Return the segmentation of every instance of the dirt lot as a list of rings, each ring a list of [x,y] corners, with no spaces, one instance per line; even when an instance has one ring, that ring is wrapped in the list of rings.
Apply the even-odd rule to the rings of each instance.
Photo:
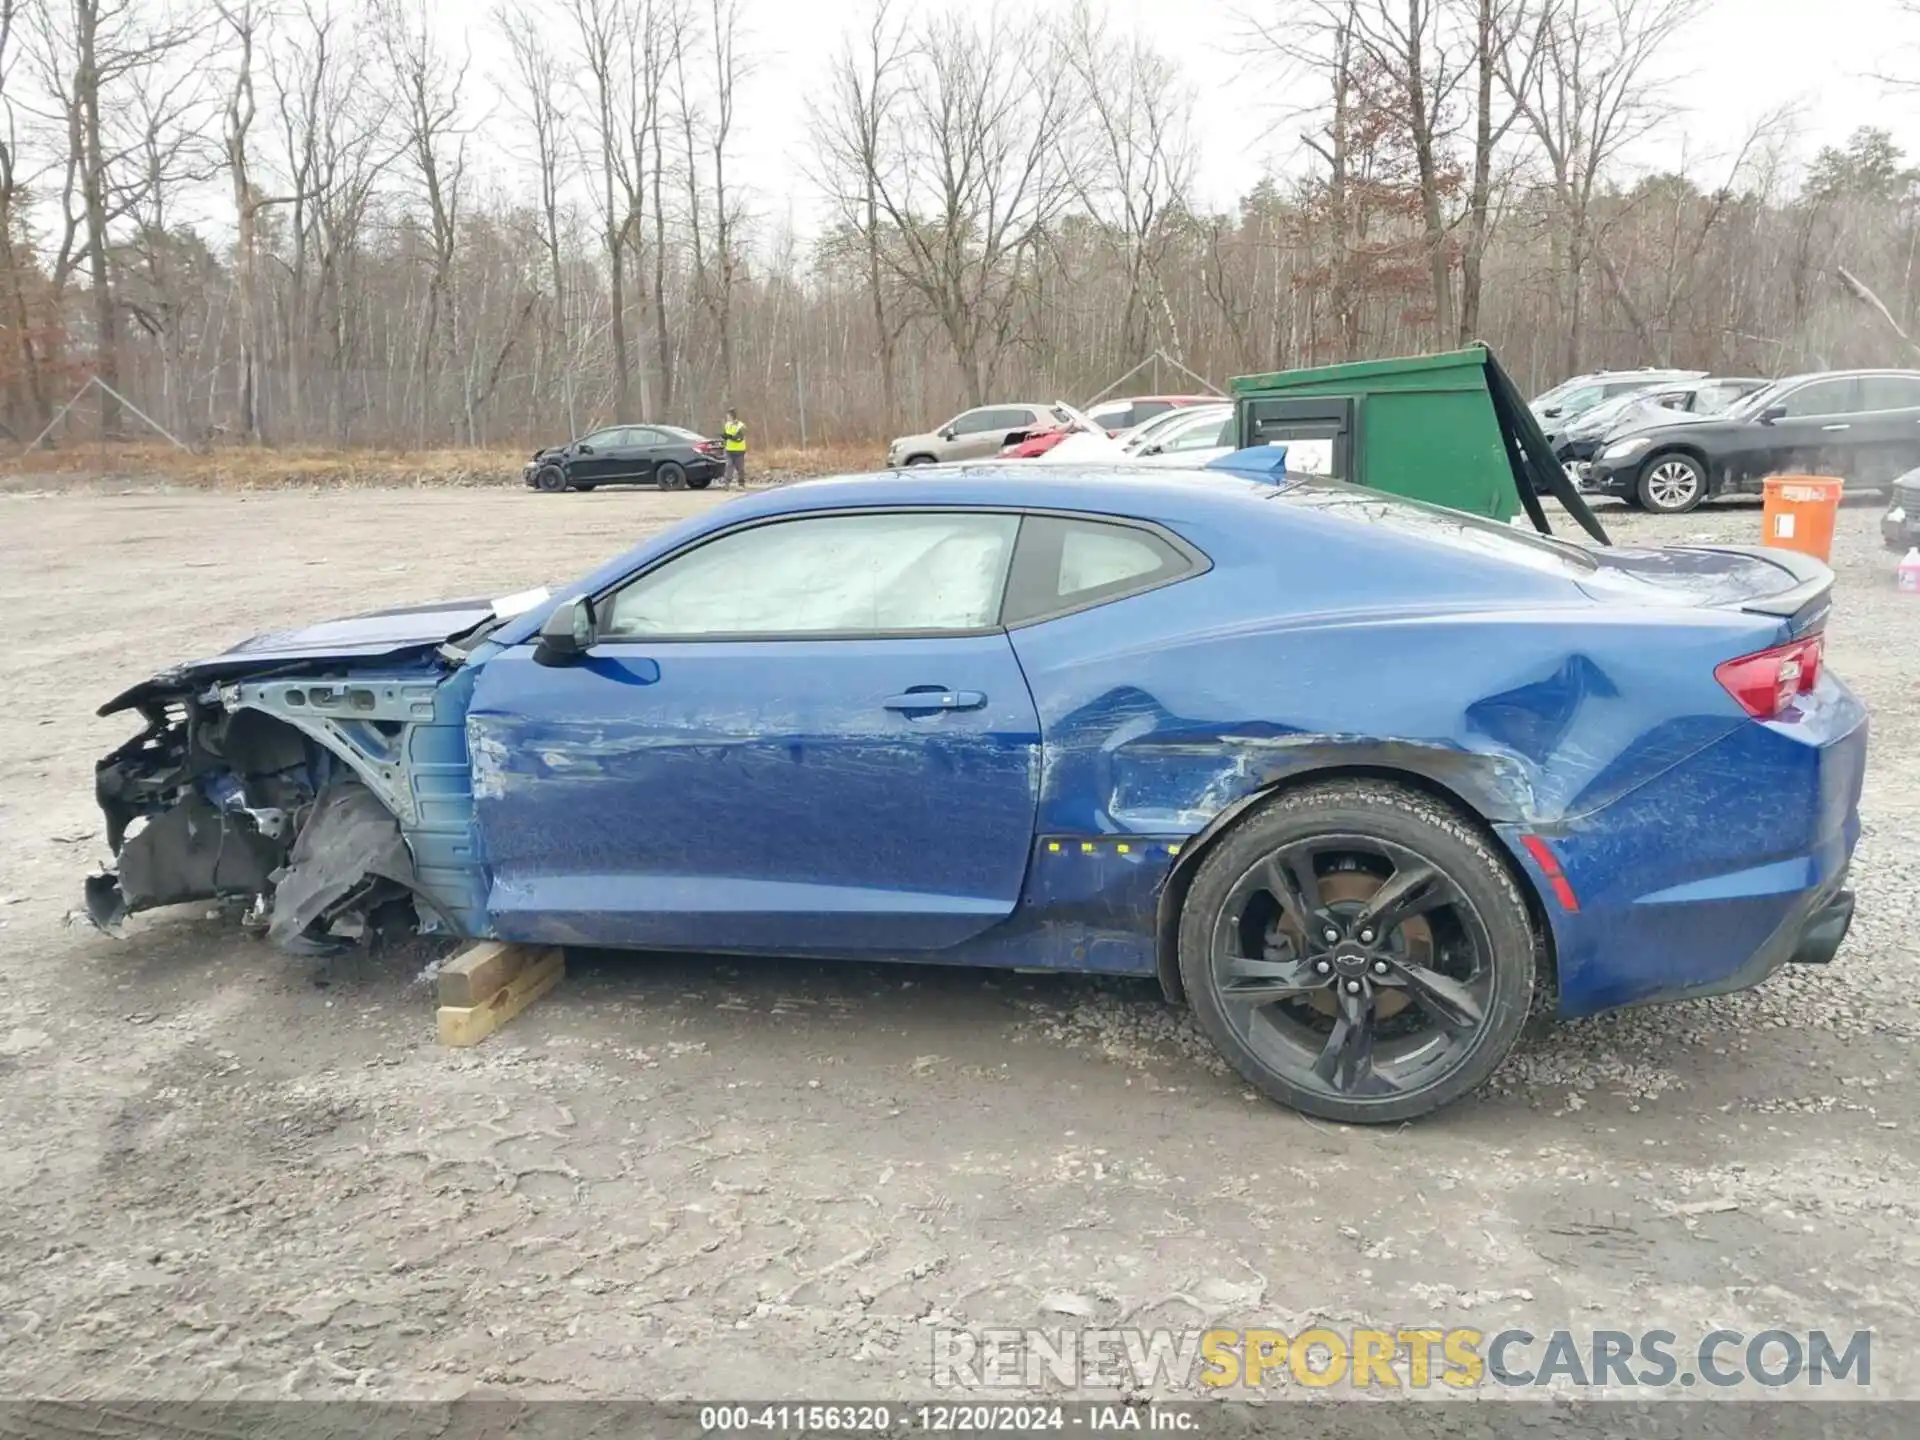
[[[451,1397],[479,1387],[529,1395],[900,1397],[928,1393],[929,1335],[937,1324],[1408,1325],[1733,1329],[1873,1327],[1873,1394],[1920,1394],[1920,1198],[1913,1063],[1920,786],[1920,603],[1895,594],[1870,505],[1843,514],[1832,661],[1874,708],[1855,934],[1832,970],[1789,973],[1752,994],[1564,1026],[1515,1055],[1490,1092],[1430,1122],[1384,1133],[1319,1125],[1254,1099],[1147,983],[874,968],[578,956],[562,988],[476,1052],[436,1046],[426,951],[315,968],[283,958],[195,908],[142,918],[117,942],[73,921],[82,876],[103,854],[90,765],[130,729],[91,710],[124,683],[257,630],[369,607],[558,581],[711,496],[618,492],[561,497],[488,489],[0,497],[0,600],[9,619],[0,730],[0,1345],[11,1392],[45,1395]],[[1753,540],[1759,517],[1747,506],[1663,522],[1611,513],[1624,536]]]

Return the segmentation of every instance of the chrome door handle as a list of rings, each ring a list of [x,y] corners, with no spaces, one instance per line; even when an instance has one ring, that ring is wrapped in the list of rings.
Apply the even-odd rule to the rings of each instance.
[[[987,698],[983,692],[964,690],[953,691],[928,690],[909,692],[892,696],[883,701],[884,708],[897,711],[953,711],[979,709],[985,706]]]

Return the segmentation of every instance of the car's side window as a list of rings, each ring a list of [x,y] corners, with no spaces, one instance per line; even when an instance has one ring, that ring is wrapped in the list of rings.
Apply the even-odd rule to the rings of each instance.
[[[998,411],[984,408],[963,413],[951,424],[955,435],[967,435],[983,433],[998,426]]]
[[[1187,425],[1165,443],[1163,450],[1168,453],[1215,447],[1223,443],[1231,443],[1221,439],[1225,426],[1218,422],[1203,421]]]
[[[649,427],[633,427],[625,432],[624,445],[640,448],[658,446],[671,443],[670,437],[660,430]]]
[[[1061,615],[1153,589],[1204,569],[1204,561],[1156,530],[1145,526],[1080,517],[1030,516],[1023,523],[1002,619],[1009,626]]]
[[[1788,418],[1808,418],[1852,413],[1859,408],[1857,400],[1858,382],[1851,378],[1837,378],[1811,382],[1783,397],[1781,403]]]
[[[1883,375],[1865,377],[1860,381],[1862,391],[1860,409],[1866,412],[1888,411],[1920,408],[1920,376]]]
[[[725,534],[671,559],[627,584],[599,605],[599,635],[606,640],[743,637],[847,637],[975,631],[995,626],[1019,523],[1015,515],[983,512],[895,512],[812,516],[775,522]]]

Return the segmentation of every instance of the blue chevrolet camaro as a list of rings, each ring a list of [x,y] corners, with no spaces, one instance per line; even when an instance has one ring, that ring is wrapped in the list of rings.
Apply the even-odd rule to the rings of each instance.
[[[117,865],[88,882],[89,911],[111,929],[129,912],[212,895],[251,899],[253,922],[291,949],[319,952],[395,926],[552,944],[1036,967],[1145,976],[1188,1003],[1240,1073],[1279,1101],[1339,1121],[1394,1121],[1442,1106],[1491,1074],[1536,1006],[1572,1015],[1750,987],[1784,963],[1830,961],[1846,933],[1866,733],[1864,709],[1821,662],[1831,572],[1793,553],[1688,547],[1589,550],[1350,486],[1157,471],[1151,475],[986,467],[801,483],[707,510],[557,593],[386,612],[262,637],[134,687],[102,709],[141,711],[146,729],[98,765],[97,787]]]

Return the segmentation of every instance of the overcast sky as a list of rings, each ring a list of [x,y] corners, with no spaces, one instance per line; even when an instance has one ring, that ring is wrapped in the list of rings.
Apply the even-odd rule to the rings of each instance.
[[[1920,158],[1920,94],[1895,95],[1872,77],[1900,65],[1920,77],[1920,22],[1903,17],[1899,0],[1715,0],[1673,48],[1667,64],[1677,78],[1667,91],[1677,113],[1657,141],[1642,146],[1641,165],[1670,167],[1686,154],[1690,170],[1715,180],[1757,117],[1791,99],[1804,106],[1795,146],[1802,160],[1866,123],[1888,127],[1915,158]],[[1199,91],[1200,199],[1213,208],[1228,209],[1265,168],[1289,168],[1299,163],[1298,125],[1274,125],[1276,77],[1236,53],[1237,15],[1261,0],[1106,0],[1114,23],[1137,27],[1179,63]],[[846,0],[747,0],[757,70],[742,93],[738,174],[754,188],[753,209],[762,222],[777,226],[790,213],[802,234],[812,231],[815,209],[802,176],[806,106],[814,78],[838,45],[844,26],[860,18]],[[477,59],[496,60],[493,44],[472,27]],[[906,13],[941,0],[904,0]],[[1018,0],[1000,0],[1005,14],[1020,9]]]

